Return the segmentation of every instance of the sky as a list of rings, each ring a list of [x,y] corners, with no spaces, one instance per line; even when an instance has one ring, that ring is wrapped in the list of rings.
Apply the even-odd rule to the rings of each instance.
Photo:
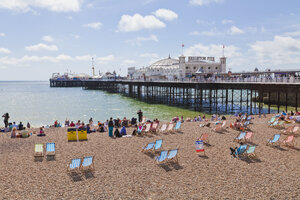
[[[300,0],[294,0],[171,0],[39,0],[0,0],[0,80],[48,80],[56,72],[63,73],[69,71],[77,73],[86,73],[91,75],[92,59],[93,56],[96,73],[116,70],[117,74],[126,75],[128,67],[143,68],[158,60],[169,57],[176,58],[182,53],[182,44],[184,44],[183,52],[185,56],[214,56],[217,61],[222,54],[222,46],[227,60],[227,70],[238,71],[253,71],[256,67],[261,71],[268,69],[300,69]]]

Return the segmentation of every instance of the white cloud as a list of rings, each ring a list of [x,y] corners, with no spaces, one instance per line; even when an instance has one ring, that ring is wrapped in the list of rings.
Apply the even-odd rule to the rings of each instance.
[[[0,37],[4,37],[5,35],[5,33],[0,33]]]
[[[208,4],[215,3],[221,3],[225,1],[223,0],[190,0],[190,2],[189,0],[190,4],[197,6],[210,5]]]
[[[197,31],[192,31],[194,32],[190,32],[189,35],[200,35],[201,33]]]
[[[83,26],[87,27],[97,30],[101,28],[102,24],[101,22],[94,22],[86,24]]]
[[[70,36],[77,40],[78,38],[79,40],[80,36],[76,34],[70,34]]]
[[[124,61],[123,59],[123,64],[126,65],[131,65],[137,62],[135,60],[125,59]]]
[[[229,31],[229,33],[233,35],[242,34],[245,32],[239,28],[235,26],[232,26]]]
[[[154,16],[153,15],[143,16],[139,15],[141,14],[136,14],[132,16],[128,15],[122,15],[118,25],[119,30],[125,32],[138,31],[144,29],[155,29],[164,28],[166,25],[161,21]]]
[[[42,8],[47,9],[51,11],[58,12],[76,12],[80,10],[81,1],[79,0],[1,0],[0,3],[0,9],[7,9],[16,11],[20,11],[27,12],[33,9],[34,8]]]
[[[58,49],[56,45],[49,45],[42,43],[41,43],[34,45],[30,46],[26,46],[25,49],[28,51],[39,51],[43,50],[52,51],[58,51]]]
[[[95,60],[99,62],[101,64],[106,64],[113,61],[115,59],[114,55],[110,54],[111,55],[101,57],[97,57]]]
[[[292,32],[287,32],[282,35],[286,36],[297,37],[300,37],[300,30]]]
[[[54,38],[53,37],[49,35],[46,35],[42,37],[42,40],[48,42],[53,42],[54,40]]]
[[[233,22],[233,21],[228,19],[224,19],[220,22],[223,24],[232,24]]]
[[[12,53],[11,52],[9,49],[5,48],[0,48],[0,53],[8,54]]]
[[[199,43],[187,48],[184,52],[185,55],[190,56],[211,56],[220,57],[222,56],[223,48],[222,49],[223,45],[221,44],[216,44],[204,45],[200,43]],[[239,48],[233,45],[228,45],[230,46],[225,46],[225,50],[226,54],[225,56],[229,57],[240,56],[239,49]]]
[[[178,15],[174,12],[168,9],[159,9],[154,12],[153,13],[156,17],[169,21],[171,21],[178,18]]]
[[[151,41],[158,42],[158,40],[157,36],[152,34],[153,35],[151,35],[148,37],[138,37],[134,39],[130,40],[127,40],[126,42],[131,44],[132,45],[136,45],[141,46],[141,43],[145,41]]]
[[[256,61],[260,64],[268,66],[276,66],[281,68],[284,67],[288,67],[292,65],[294,65],[298,66],[300,62],[300,39],[296,39],[288,36],[274,36],[273,40],[265,41],[256,41],[255,43],[251,44],[250,45],[250,53],[254,53]]]

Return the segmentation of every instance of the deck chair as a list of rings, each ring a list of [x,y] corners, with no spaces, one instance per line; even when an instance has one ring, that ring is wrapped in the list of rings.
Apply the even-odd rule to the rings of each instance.
[[[239,142],[240,141],[245,139],[246,133],[247,132],[241,132],[233,141]]]
[[[168,124],[163,124],[159,130],[159,132],[163,132],[166,131],[167,125]]]
[[[245,152],[245,155],[249,158],[257,158],[257,157],[254,151],[255,151],[256,146],[249,146],[248,150]]]
[[[87,156],[89,157],[84,157],[81,165],[80,168],[81,171],[90,170],[94,170],[94,161],[93,163],[94,159],[94,156]]]
[[[181,122],[179,120],[176,124],[175,128],[174,129],[175,131],[179,131],[181,127]]]
[[[252,132],[247,132],[244,138],[245,142],[247,141],[248,143],[250,141],[254,133]]]
[[[156,133],[158,128],[159,123],[158,125],[158,123],[153,123],[151,128],[150,131]]]
[[[151,123],[147,123],[146,126],[145,130],[143,131],[146,133],[148,133],[149,132],[151,127]]]
[[[288,129],[282,130],[283,135],[284,134],[289,134],[293,133],[294,127],[295,126],[291,126],[287,128]]]
[[[268,121],[268,123],[269,125],[274,123],[276,119],[276,117],[272,117],[270,121]]]
[[[287,146],[294,147],[294,135],[290,135],[286,137],[282,142],[283,145]]]
[[[148,143],[144,148],[143,146],[142,151],[148,151],[153,150],[154,144],[156,143],[152,142],[154,143]]]
[[[158,163],[161,163],[165,161],[167,157],[168,152],[166,149],[165,151],[161,151],[160,156],[156,156],[155,159]]]
[[[160,140],[156,140],[154,147],[154,151],[157,151],[161,149],[162,148],[162,144],[163,140],[161,138]]]
[[[236,149],[235,154],[235,155],[239,160],[239,155],[240,157],[243,153],[244,155],[244,153],[246,150],[247,149],[247,145],[241,145],[240,147]]]
[[[178,163],[178,156],[177,158],[178,153],[178,149],[172,149],[174,150],[170,150],[168,156],[167,157],[167,161],[176,161],[174,162]]]
[[[171,132],[173,129],[174,125],[175,124],[171,123],[168,125],[167,132]]]
[[[70,172],[75,171],[80,169],[81,164],[81,160],[80,158],[76,158],[71,160],[71,164],[67,165],[67,171]]]
[[[270,127],[273,127],[278,125],[279,121],[275,121],[275,122],[269,124]]]
[[[280,134],[275,134],[273,137],[273,139],[269,139],[267,145],[271,145],[270,144],[272,145],[276,143],[279,143]]]
[[[273,127],[277,129],[284,129],[285,125],[285,121],[280,121],[279,123],[274,126]]]
[[[205,143],[208,143],[209,142],[208,135],[209,137],[208,133],[204,133],[200,136],[199,140],[201,140]]]
[[[46,146],[46,153],[47,157],[50,156],[55,156],[55,143],[47,143]]]
[[[34,156],[37,157],[43,157],[43,144],[35,144],[35,149]]]

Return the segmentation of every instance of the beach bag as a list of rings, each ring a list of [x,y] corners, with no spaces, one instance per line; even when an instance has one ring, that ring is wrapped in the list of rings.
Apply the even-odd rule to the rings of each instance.
[[[204,152],[204,145],[203,140],[199,140],[195,142],[196,152]]]

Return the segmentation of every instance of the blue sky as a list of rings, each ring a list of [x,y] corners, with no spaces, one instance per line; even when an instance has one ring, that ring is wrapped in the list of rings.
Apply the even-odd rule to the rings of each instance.
[[[94,57],[96,70],[103,72],[115,70],[123,75],[127,75],[127,68],[132,66],[139,67],[147,66],[157,60],[168,56],[177,57],[181,54],[181,44],[185,44],[184,51],[185,56],[213,56],[217,58],[222,55],[222,45],[225,44],[225,55],[228,59],[228,67],[235,71],[252,71],[257,66],[259,70],[272,69],[300,69],[300,2],[295,0],[262,0],[166,0],[60,0],[0,0],[0,80],[48,80],[53,72],[65,73],[67,69],[73,72],[91,74],[91,58]]]

